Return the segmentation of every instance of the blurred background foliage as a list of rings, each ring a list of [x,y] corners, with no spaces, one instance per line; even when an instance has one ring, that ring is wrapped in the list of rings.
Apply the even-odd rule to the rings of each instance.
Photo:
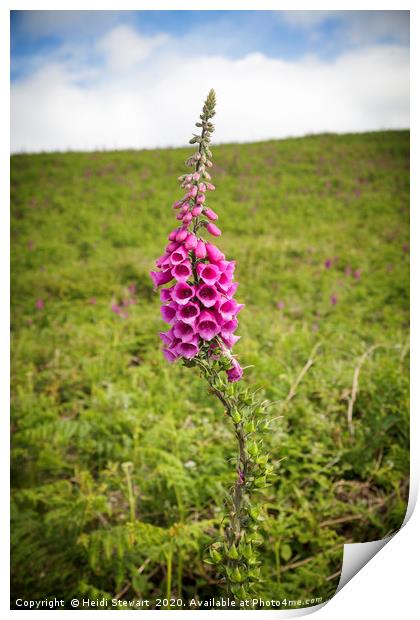
[[[12,605],[15,598],[106,596],[127,600],[165,596],[206,599],[223,594],[211,567],[203,563],[204,550],[221,527],[224,492],[234,480],[234,438],[220,406],[193,371],[165,363],[157,334],[164,326],[148,274],[173,225],[171,205],[180,195],[177,182],[189,149],[170,150],[17,155],[12,157],[12,583]],[[399,528],[406,510],[409,469],[408,369],[409,290],[409,133],[404,131],[345,135],[326,135],[242,145],[214,146],[214,181],[217,187],[209,205],[218,211],[223,235],[219,244],[229,259],[237,259],[238,300],[244,303],[236,352],[247,369],[245,381],[261,387],[267,398],[274,400],[272,430],[265,441],[277,476],[265,499],[266,518],[262,526],[263,596],[282,600],[332,596],[339,580],[343,543],[378,540]]]

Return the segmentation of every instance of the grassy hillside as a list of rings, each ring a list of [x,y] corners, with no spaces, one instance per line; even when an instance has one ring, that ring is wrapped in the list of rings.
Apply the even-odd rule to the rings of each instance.
[[[236,475],[228,460],[235,445],[221,408],[192,371],[165,363],[157,334],[164,326],[148,274],[173,225],[172,202],[180,196],[176,177],[184,171],[187,148],[156,151],[22,155],[12,157],[12,367],[13,373],[12,462],[12,597],[118,597],[121,601],[166,596],[207,599],[222,593],[210,566],[202,563],[203,550],[220,527],[224,492]],[[223,231],[220,246],[229,258],[237,259],[238,300],[246,305],[240,316],[240,341],[234,348],[247,369],[245,380],[260,385],[269,399],[278,401],[267,445],[278,477],[266,496],[266,519],[262,527],[264,586],[260,595],[284,601],[332,596],[339,580],[343,543],[378,539],[397,529],[404,518],[408,488],[409,167],[409,132],[385,132],[355,135],[326,135],[253,144],[215,146],[213,179],[218,189],[211,198]],[[353,438],[347,420],[356,370],[360,374],[352,414]]]

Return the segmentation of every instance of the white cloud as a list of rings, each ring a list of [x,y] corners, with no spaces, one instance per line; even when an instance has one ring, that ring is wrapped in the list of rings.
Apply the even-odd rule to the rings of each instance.
[[[159,34],[152,37],[141,36],[131,28],[127,26],[122,25],[115,28],[99,40],[96,47],[98,51],[103,53],[107,67],[112,70],[118,72],[120,71],[125,72],[132,70],[141,62],[150,56],[154,50],[168,42],[171,38],[165,34]]]
[[[190,55],[180,54],[174,42],[161,39],[139,37],[135,32],[118,27],[106,39],[105,67],[86,73],[86,66],[76,70],[74,59],[67,60],[59,55],[52,61],[43,63],[29,76],[12,83],[11,94],[12,151],[21,151],[111,148],[142,148],[185,144],[191,133],[203,100],[211,86],[216,89],[218,100],[215,137],[217,141],[250,141],[301,135],[311,132],[346,132],[409,127],[409,53],[407,48],[394,45],[371,46],[344,54],[332,61],[322,61],[314,57],[295,60],[270,59],[261,54],[252,54],[238,60],[217,56],[202,56],[197,49]],[[122,49],[124,41],[134,41],[133,50]]]

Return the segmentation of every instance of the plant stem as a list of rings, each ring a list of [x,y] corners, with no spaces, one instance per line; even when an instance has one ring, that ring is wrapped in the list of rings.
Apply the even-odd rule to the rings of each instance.
[[[136,520],[135,507],[135,499],[133,489],[131,476],[132,468],[132,463],[123,463],[123,469],[125,473],[127,485],[128,494],[128,498],[130,513],[130,522],[134,524]]]
[[[280,575],[281,571],[280,566],[280,546],[278,542],[276,542],[274,546],[274,550],[276,567],[276,578],[277,584],[280,584]]]
[[[167,609],[170,609],[170,598],[172,586],[172,558],[173,554],[171,549],[167,554],[166,556],[167,564],[167,589],[166,593],[167,603]]]
[[[237,467],[237,477],[231,493],[232,506],[233,508],[229,513],[229,524],[226,530],[226,536],[229,547],[239,542],[241,534],[242,524],[242,513],[244,494],[244,483],[246,479],[248,471],[248,461],[246,447],[247,443],[242,421],[238,424],[235,424],[235,434],[238,446]],[[211,389],[223,404],[229,417],[232,417],[232,413],[236,405],[225,397],[221,391],[214,387],[209,379],[208,380]]]
[[[179,550],[178,562],[177,569],[177,591],[178,597],[182,597],[182,587],[183,565],[183,554],[182,550]]]

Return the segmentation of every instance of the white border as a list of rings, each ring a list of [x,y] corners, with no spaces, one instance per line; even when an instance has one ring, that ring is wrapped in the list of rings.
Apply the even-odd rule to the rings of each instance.
[[[420,525],[419,509],[410,520],[418,490],[420,449],[418,415],[413,415],[411,419],[411,463],[410,506],[403,531],[394,536],[382,552],[367,564],[355,578],[319,612],[319,617],[325,620],[329,618],[353,619],[355,613],[362,612],[364,617],[374,616],[412,618],[419,605],[416,599],[418,569],[415,550],[418,546]],[[2,254],[1,269],[2,284],[1,325],[1,371],[0,396],[3,428],[1,433],[3,466],[3,498],[9,493],[8,480],[9,458],[7,413],[9,409],[9,359],[8,350],[9,300],[8,296],[9,276],[9,266],[7,258],[9,251],[9,240],[8,236],[9,218],[5,205],[9,205],[9,146],[8,142],[10,110],[9,63],[9,10],[57,10],[57,2],[50,0],[39,3],[24,0],[20,2],[9,2],[7,7],[0,9],[0,34],[2,45],[0,63],[2,83],[1,97],[2,149],[1,184],[3,216],[0,229]],[[141,1],[92,1],[88,3],[75,0],[61,2],[59,9],[80,10],[272,10],[411,10],[411,60],[413,78],[415,74],[418,54],[415,32],[419,32],[419,22],[415,2],[407,2],[402,5],[385,0],[381,2],[326,2],[320,6],[310,2],[290,2],[243,0],[239,1],[225,0]],[[419,258],[417,248],[419,222],[418,209],[419,199],[418,174],[412,176],[411,203],[418,208],[412,210],[411,237],[411,315],[418,317],[418,289],[413,274],[418,274]],[[4,546],[1,565],[1,583],[3,590],[0,606],[8,614],[20,613],[15,610],[9,610],[9,557],[8,552],[9,538],[3,535],[8,529],[8,502],[4,501],[1,513],[2,541]],[[309,610],[283,611],[265,611],[265,617],[290,617],[314,612],[316,607]],[[413,320],[411,340],[411,358],[415,363],[418,353],[419,329]],[[419,395],[413,371],[411,372],[412,412],[418,412]],[[411,94],[414,109],[419,109],[417,82],[412,81]],[[412,140],[412,170],[417,170],[418,159],[416,142]],[[165,611],[142,611],[144,618],[157,616]],[[415,138],[418,132],[416,119],[412,117],[411,130]],[[214,610],[195,612],[200,614],[200,618],[216,613],[225,614]],[[249,615],[251,611],[230,611],[228,617],[233,618],[232,614]],[[88,611],[90,616],[101,611]],[[48,611],[37,611],[38,616]]]

